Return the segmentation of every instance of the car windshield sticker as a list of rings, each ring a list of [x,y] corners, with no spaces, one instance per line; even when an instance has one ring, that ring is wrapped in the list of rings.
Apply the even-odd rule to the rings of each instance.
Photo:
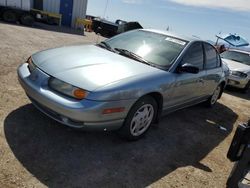
[[[185,45],[187,43],[181,40],[175,39],[176,38],[167,37],[165,40],[175,43],[182,45]]]

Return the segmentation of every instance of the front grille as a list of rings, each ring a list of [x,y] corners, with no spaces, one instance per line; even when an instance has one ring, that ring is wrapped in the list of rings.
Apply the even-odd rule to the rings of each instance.
[[[233,80],[229,79],[228,82],[229,84],[233,84],[237,85],[241,83],[240,82]]]
[[[33,104],[35,104],[33,105],[39,109],[39,110],[53,119],[54,119],[60,122],[61,123],[68,125],[72,127],[77,127],[75,128],[79,127],[77,128],[83,127],[84,123],[84,122],[79,121],[75,120],[72,119],[62,115],[48,108],[41,104],[37,101],[31,97],[29,96],[28,96]]]
[[[29,96],[29,98],[34,105],[40,109],[42,110],[40,111],[44,111],[46,114],[51,115],[57,119],[60,120],[60,115],[52,110],[44,106],[38,102],[34,99]]]

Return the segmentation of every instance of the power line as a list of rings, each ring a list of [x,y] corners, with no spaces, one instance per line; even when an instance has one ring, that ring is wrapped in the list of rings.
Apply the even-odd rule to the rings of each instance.
[[[107,0],[106,3],[106,5],[104,11],[103,18],[105,18],[108,6],[109,2],[109,0]]]

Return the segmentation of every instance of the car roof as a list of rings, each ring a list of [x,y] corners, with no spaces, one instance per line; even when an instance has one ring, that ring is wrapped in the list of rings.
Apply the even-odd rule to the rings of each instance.
[[[233,51],[242,53],[250,55],[250,52],[248,51],[241,50],[235,49],[230,49],[227,51]]]
[[[207,42],[202,40],[198,37],[193,36],[191,37],[187,36],[178,34],[176,33],[171,32],[163,30],[151,29],[141,29],[139,30],[152,32],[156,33],[170,36],[185,40],[186,41],[190,42],[193,41],[198,41]]]

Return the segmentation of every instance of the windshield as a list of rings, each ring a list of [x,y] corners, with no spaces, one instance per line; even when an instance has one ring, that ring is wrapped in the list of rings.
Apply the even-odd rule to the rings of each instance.
[[[155,65],[162,67],[169,68],[170,66],[178,56],[182,50],[183,50],[187,43],[186,41],[161,34],[145,31],[139,30],[135,30],[137,31],[128,32],[117,36],[112,38],[105,41],[112,49],[124,49],[137,55],[144,59],[146,61],[150,62]]]
[[[227,51],[225,52],[221,54],[220,54],[222,58],[233,60],[247,65],[250,65],[250,55],[248,54],[235,51]]]

